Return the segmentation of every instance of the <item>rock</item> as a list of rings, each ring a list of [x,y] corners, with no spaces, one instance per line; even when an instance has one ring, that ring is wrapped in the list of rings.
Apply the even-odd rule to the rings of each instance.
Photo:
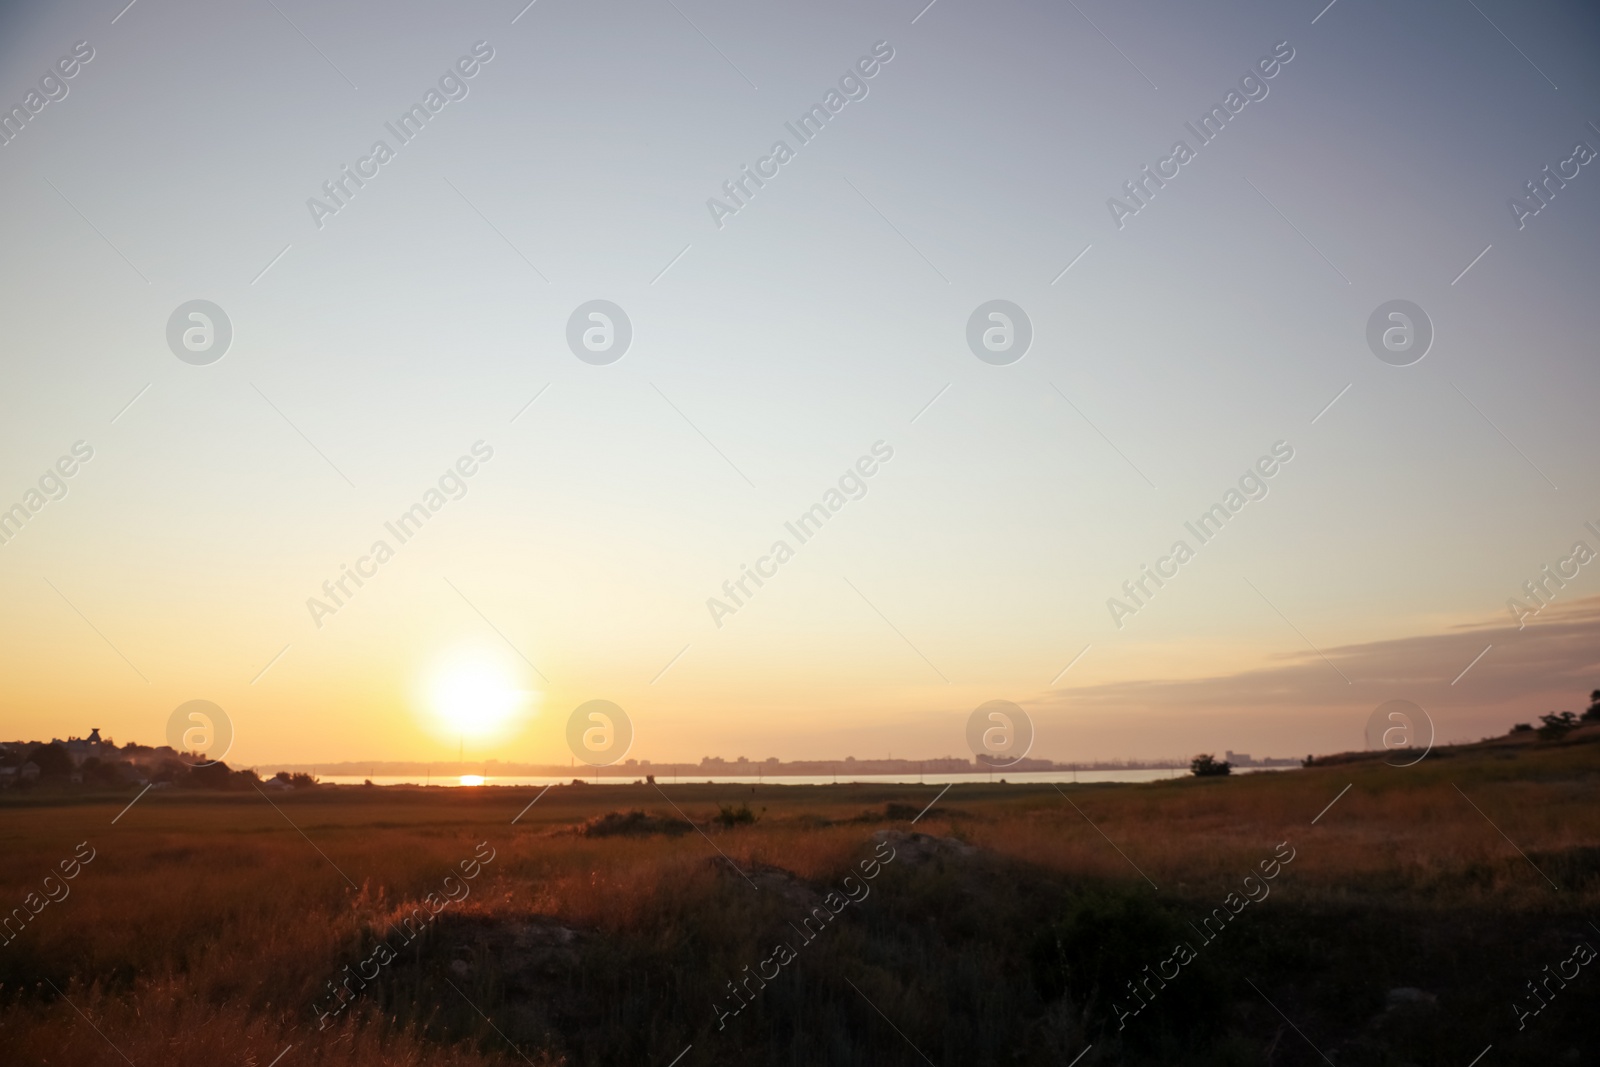
[[[1386,1011],[1394,1011],[1409,1007],[1431,1007],[1437,1005],[1437,997],[1433,994],[1414,987],[1398,987],[1388,991],[1386,995]]]

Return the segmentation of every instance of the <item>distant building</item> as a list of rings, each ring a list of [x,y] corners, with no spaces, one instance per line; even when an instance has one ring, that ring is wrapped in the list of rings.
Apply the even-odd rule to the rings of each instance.
[[[100,757],[103,745],[98,728],[91,728],[91,732],[88,738],[70,737],[65,743],[55,739],[52,743],[61,743],[76,766],[80,766],[91,756]]]

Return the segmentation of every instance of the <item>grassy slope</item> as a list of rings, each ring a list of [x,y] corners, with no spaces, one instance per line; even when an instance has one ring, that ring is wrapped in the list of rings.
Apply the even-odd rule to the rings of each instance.
[[[1588,918],[1600,915],[1600,745],[1459,749],[1403,770],[1364,760],[1278,774],[1095,787],[954,786],[914,829],[979,845],[978,854],[919,863],[906,852],[744,1012],[718,1030],[713,1006],[726,981],[763,958],[802,914],[806,885],[825,891],[871,851],[874,830],[912,828],[893,803],[920,810],[937,788],[667,786],[672,803],[703,824],[721,803],[750,803],[759,823],[704,835],[586,838],[562,831],[606,811],[640,808],[673,817],[672,804],[651,786],[555,787],[512,826],[536,790],[344,789],[278,797],[150,794],[112,826],[127,797],[0,806],[0,908],[16,907],[84,839],[99,855],[0,955],[0,1042],[17,1062],[110,1063],[266,1063],[293,1044],[282,1065],[495,1064],[529,1062],[666,1063],[692,1042],[680,1067],[701,1063],[924,1063],[960,1063],[1065,1062],[1092,1043],[1084,1063],[1323,1063],[1311,1043],[1339,1063],[1466,1063],[1492,1041],[1499,1062],[1544,1062],[1600,1052],[1579,1022],[1600,984],[1589,968],[1520,1034],[1511,1005],[1526,980],[1567,957],[1576,938],[1600,946]],[[318,1033],[310,1006],[341,968],[365,958],[390,919],[431,891],[483,840],[498,850],[464,903],[447,911],[330,1030]],[[1126,982],[1167,956],[1188,922],[1198,922],[1284,840],[1297,852],[1264,901],[1250,906],[1121,1032],[1114,1007]],[[578,932],[569,950],[515,950],[509,931],[559,927]],[[1385,991],[1414,985],[1439,996],[1438,1009],[1384,1013]],[[754,889],[718,853],[758,876]]]

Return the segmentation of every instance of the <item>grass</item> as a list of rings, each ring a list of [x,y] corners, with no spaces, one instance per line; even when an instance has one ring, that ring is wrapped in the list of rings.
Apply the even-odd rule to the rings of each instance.
[[[1504,1061],[1549,1062],[1600,1052],[1581,1012],[1600,987],[1587,969],[1521,1032],[1511,1002],[1583,937],[1600,946],[1587,917],[1600,915],[1600,745],[1568,743],[1448,752],[1405,770],[1362,761],[1281,773],[1110,786],[956,785],[912,827],[937,786],[688,786],[636,786],[556,786],[512,824],[537,789],[325,788],[282,795],[150,793],[112,824],[132,796],[7,798],[0,806],[0,912],[16,907],[84,840],[97,855],[0,953],[0,1042],[10,1062],[62,1064],[230,1064],[331,1065],[666,1064],[691,1045],[678,1067],[716,1063],[1070,1063],[1155,1063],[1467,1063],[1491,1042]],[[391,924],[440,886],[485,841],[496,854],[450,906],[324,1031],[311,1007],[392,932]],[[881,830],[955,839],[972,851],[896,838],[897,858],[809,945],[791,932],[813,903],[867,858]],[[1247,906],[1209,946],[1186,933],[1284,841],[1296,852],[1263,901]],[[1119,1030],[1131,982],[1188,936],[1200,956]],[[782,938],[799,945],[796,959],[719,1029],[717,1004],[734,1005],[727,983],[755,971]],[[1437,997],[1437,1006],[1385,1010],[1387,991],[1414,985]]]

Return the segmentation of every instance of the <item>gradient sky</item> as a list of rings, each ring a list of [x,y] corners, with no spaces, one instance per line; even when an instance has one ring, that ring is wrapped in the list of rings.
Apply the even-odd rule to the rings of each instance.
[[[5,389],[0,389],[0,508],[18,501],[80,439],[95,454],[0,552],[0,733],[30,739],[88,732],[160,744],[172,708],[202,698],[226,708],[238,736],[229,762],[454,758],[458,739],[431,718],[430,680],[454,656],[497,658],[530,697],[510,730],[465,742],[468,757],[566,762],[565,717],[585,699],[612,699],[631,714],[641,758],[965,755],[966,715],[988,699],[1016,700],[1035,717],[1037,755],[1070,760],[1232,749],[1284,755],[1358,747],[1369,711],[1396,696],[1427,707],[1444,739],[1485,736],[1600,686],[1593,563],[1519,633],[1505,602],[1599,523],[1599,164],[1586,166],[1520,231],[1506,201],[1583,141],[1600,150],[1597,13],[1578,3],[1262,4],[889,2],[759,5],[701,1],[372,4],[111,2],[0,6],[0,103],[11,107],[81,40],[95,56],[0,154]],[[881,439],[895,456],[743,609],[716,628],[705,603]],[[495,456],[342,610],[316,627],[305,604],[480,439]],[[1295,458],[1136,615],[1117,628],[1106,605],[1279,440]],[[495,58],[319,230],[305,204],[481,40]],[[1106,205],[1283,40],[1295,58],[1121,230]],[[1396,297],[1420,304],[1436,330],[1424,360],[1394,368],[1367,349],[1367,316]],[[966,348],[967,316],[995,297],[1025,308],[1035,339],[1019,363],[992,367]],[[592,367],[567,350],[567,316],[597,297],[627,310],[635,337],[619,363]],[[167,349],[166,319],[192,298],[225,308],[235,337],[220,362],[193,367]],[[786,129],[881,40],[895,55],[812,143],[799,147]],[[797,155],[720,229],[705,202],[782,137]]]

